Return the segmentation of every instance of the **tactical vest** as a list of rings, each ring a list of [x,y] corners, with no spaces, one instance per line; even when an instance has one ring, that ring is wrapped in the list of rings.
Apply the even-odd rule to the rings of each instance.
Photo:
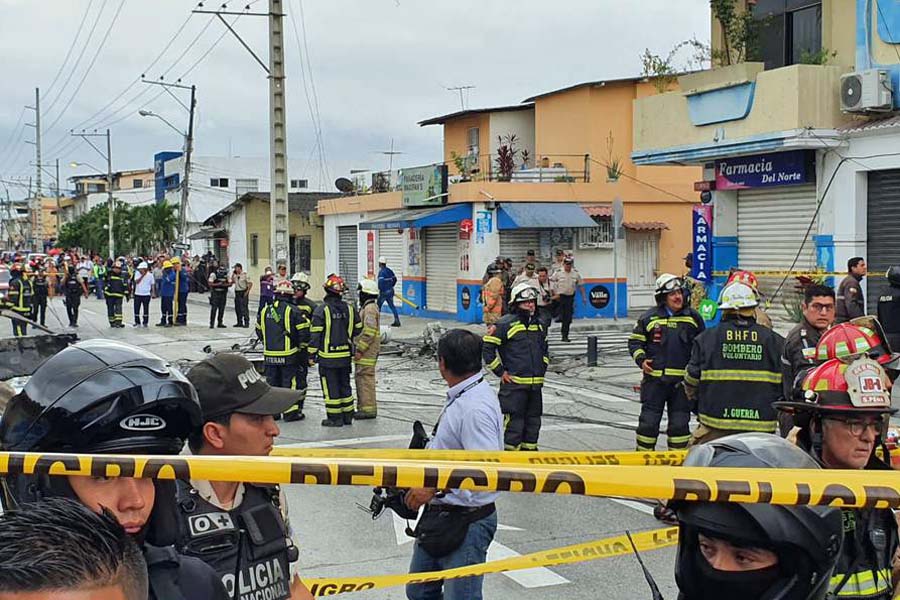
[[[64,288],[66,296],[71,297],[75,297],[83,295],[83,289],[81,283],[73,276],[68,276],[65,281]]]
[[[33,296],[35,300],[46,300],[49,292],[49,286],[47,278],[44,276],[35,276],[32,282],[33,292]]]
[[[290,598],[290,563],[297,560],[298,550],[288,541],[286,527],[279,509],[278,489],[244,484],[244,499],[236,509],[225,511],[201,498],[198,492],[185,481],[177,481],[178,539],[176,546],[182,554],[199,558],[211,566],[219,575],[229,595],[235,600],[282,600]]]
[[[214,287],[210,286],[210,292],[217,298],[221,298],[226,296],[228,290],[227,286],[218,285]],[[227,275],[221,275],[217,270],[216,275],[215,283],[218,284],[227,283],[228,279]]]

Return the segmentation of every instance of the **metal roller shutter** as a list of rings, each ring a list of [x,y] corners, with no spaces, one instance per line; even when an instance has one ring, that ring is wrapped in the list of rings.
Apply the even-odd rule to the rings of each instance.
[[[509,257],[513,263],[513,268],[517,270],[525,261],[526,254],[528,250],[533,250],[540,255],[540,230],[534,229],[516,229],[514,230],[500,230],[500,254],[505,257]]]
[[[399,306],[400,302],[398,295],[402,293],[402,274],[404,266],[404,253],[405,246],[403,234],[395,231],[382,230],[378,233],[379,249],[379,257],[384,257],[387,262],[387,266],[393,270],[396,276],[397,280],[395,287],[395,304]]]
[[[814,224],[801,249],[800,245],[814,217],[816,209],[816,185],[799,185],[763,189],[741,190],[738,195],[738,246],[740,268],[754,271],[781,271],[788,270],[800,250],[794,270],[814,269],[816,265],[816,250],[814,236],[818,231]],[[767,310],[772,317],[787,319],[788,315],[783,305],[786,298],[789,303],[795,301],[793,279],[789,278],[782,287],[778,297],[772,297],[783,277],[760,277],[760,290],[771,303]]]
[[[357,291],[358,279],[358,235],[356,226],[342,226],[338,228],[338,261],[339,269],[338,274],[343,278],[348,289],[347,297],[355,300]]]
[[[452,224],[434,227],[424,228],[426,289],[426,306],[429,310],[453,313],[457,313],[456,290],[456,282],[458,257],[457,224]]]
[[[869,314],[876,314],[878,299],[887,286],[884,275],[890,266],[900,263],[900,230],[895,223],[900,210],[900,170],[872,171],[868,175],[867,230],[867,246],[865,258],[870,276],[866,280],[866,301]],[[835,270],[843,272],[847,264],[835,264]]]

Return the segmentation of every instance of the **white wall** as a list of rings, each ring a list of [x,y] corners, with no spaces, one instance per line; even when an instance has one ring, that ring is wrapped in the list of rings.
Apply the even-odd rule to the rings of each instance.
[[[228,255],[232,267],[236,263],[241,263],[245,271],[248,269],[249,262],[247,232],[246,225],[246,205],[243,204],[228,215],[225,224],[225,228],[229,233],[229,240]]]
[[[498,135],[504,138],[509,134],[515,134],[517,138],[517,147],[519,151],[527,150],[529,154],[529,167],[534,167],[535,149],[535,114],[534,109],[504,112],[490,112],[489,139],[489,151],[493,159],[496,155],[499,144]],[[516,169],[522,165],[520,158],[516,165]]]

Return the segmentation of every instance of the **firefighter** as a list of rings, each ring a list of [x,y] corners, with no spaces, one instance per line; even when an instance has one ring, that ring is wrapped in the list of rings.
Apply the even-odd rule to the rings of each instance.
[[[860,356],[846,361],[830,359],[810,371],[803,382],[804,399],[776,403],[778,408],[792,413],[799,428],[798,444],[827,469],[876,470],[890,470],[890,465],[877,457],[876,450],[881,449],[885,457],[889,456],[883,446],[890,416],[898,411],[892,407],[887,374],[877,362],[866,356]],[[892,511],[886,508],[843,509],[844,539],[840,556],[830,579],[829,598],[870,598],[876,600],[888,600],[894,597],[891,564],[898,548],[897,524]]]
[[[879,298],[877,306],[877,316],[887,335],[887,339],[892,347],[900,347],[900,266],[895,265],[889,268],[885,276],[889,285]]]
[[[282,415],[286,421],[302,421],[305,417],[302,411],[305,400],[307,375],[307,362],[306,349],[309,342],[310,330],[310,321],[291,302],[294,292],[293,286],[286,279],[276,285],[275,301],[261,312],[256,327],[257,335],[264,345],[264,357],[266,378],[270,386],[301,391],[300,399]]]
[[[33,292],[32,301],[32,310],[31,317],[32,321],[38,322],[42,325],[45,325],[47,304],[49,293],[49,284],[43,266],[39,266],[34,275],[30,280],[32,285]]]
[[[726,285],[735,281],[738,281],[751,287],[757,293],[759,304],[756,309],[755,319],[757,323],[770,329],[772,328],[772,323],[771,319],[762,307],[763,301],[763,297],[759,289],[759,283],[757,278],[753,272],[745,270],[734,270],[727,280]]]
[[[873,317],[865,316],[854,319],[849,322],[837,324],[828,330],[821,338],[816,348],[816,356],[817,364],[836,358],[845,362],[861,356],[867,356],[880,364],[892,381],[896,378],[898,369],[900,369],[900,354],[896,353],[886,341],[886,336],[880,322]]]
[[[228,275],[227,266],[221,265],[209,276],[208,283],[210,290],[210,312],[209,327],[213,329],[216,325],[220,328],[225,328],[226,326],[223,322],[224,314],[227,302],[227,297],[228,289],[232,284]]]
[[[704,321],[698,312],[685,305],[683,292],[684,284],[682,279],[672,274],[665,273],[657,277],[655,299],[658,305],[644,313],[638,320],[629,338],[628,349],[634,361],[643,372],[640,395],[641,409],[636,436],[636,446],[639,451],[655,451],[664,408],[668,410],[667,444],[669,449],[684,449],[692,437],[689,428],[690,406],[682,384],[694,339],[705,329]]]
[[[351,360],[353,354],[352,341],[362,330],[359,314],[355,306],[350,305],[342,300],[342,296],[346,289],[345,281],[337,274],[329,274],[323,286],[325,294],[324,302],[316,307],[313,313],[309,351],[309,366],[319,363],[319,372],[324,398],[327,418],[320,423],[326,427],[339,427],[352,424],[354,409],[350,380]]]
[[[754,315],[759,299],[752,288],[740,282],[734,282],[725,286],[720,296],[719,307],[723,312],[721,324],[696,336],[684,379],[685,389],[689,399],[696,402],[699,424],[692,436],[692,443],[699,444],[738,432],[754,432],[773,433],[777,430],[776,411],[772,404],[782,398],[782,386],[781,358],[785,341],[779,334],[756,323]]]
[[[22,265],[19,263],[14,263],[10,269],[10,279],[6,305],[14,312],[22,318],[30,318],[32,307],[33,289],[30,281],[25,279],[22,275]],[[16,319],[12,319],[12,331],[14,336],[18,337],[27,335],[27,322]]]
[[[291,277],[291,281],[294,291],[293,302],[298,309],[305,314],[306,317],[311,320],[313,312],[318,304],[307,297],[307,293],[310,288],[308,274],[302,272],[298,272]]]
[[[549,359],[548,348],[544,327],[536,313],[537,289],[528,283],[520,283],[511,289],[510,312],[489,328],[483,340],[483,358],[487,368],[501,378],[500,389],[498,395],[505,423],[504,446],[506,450],[537,451],[541,424],[542,408],[542,388]]]
[[[126,280],[122,276],[120,263],[115,262],[110,266],[110,270],[105,280],[104,291],[107,307],[107,313],[110,327],[117,328],[124,328],[123,317],[123,302],[128,293]]]
[[[374,280],[366,278],[361,281],[358,288],[362,333],[355,339],[354,370],[354,375],[357,397],[357,409],[352,416],[356,419],[374,419],[377,415],[376,386],[375,368],[380,348],[381,339],[379,321],[379,309],[377,304],[379,293],[378,285]]]

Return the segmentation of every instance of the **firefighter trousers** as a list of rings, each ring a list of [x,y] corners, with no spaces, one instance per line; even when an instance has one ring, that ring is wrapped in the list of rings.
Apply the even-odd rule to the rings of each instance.
[[[351,423],[354,410],[351,384],[350,382],[351,366],[330,367],[319,364],[319,372],[327,416],[329,420]]]
[[[645,376],[642,381],[640,394],[641,408],[636,435],[638,451],[655,451],[661,421],[664,409],[668,411],[667,444],[669,449],[685,449],[691,437],[689,428],[690,416],[690,406],[683,387],[678,380]]]
[[[355,362],[354,367],[354,375],[357,397],[357,410],[360,412],[373,415],[377,414],[376,388],[375,365],[365,365]]]
[[[534,451],[538,450],[538,439],[541,425],[542,409],[542,387],[527,385],[501,383],[498,396],[502,413],[504,417],[504,444],[505,450],[527,450]]]
[[[302,362],[287,364],[265,364],[265,373],[266,379],[270,386],[296,390],[301,393],[299,401],[285,411],[285,415],[295,412],[302,412],[304,405],[306,395],[308,368],[305,358]]]
[[[11,319],[12,327],[12,332],[14,337],[22,337],[27,335],[27,329],[28,325],[26,322],[15,319]],[[26,312],[20,311],[15,310],[16,313],[23,317],[27,318],[31,318],[30,312]]]
[[[123,323],[123,298],[107,295],[105,299],[107,306],[107,313],[110,326],[118,327],[117,326]]]

